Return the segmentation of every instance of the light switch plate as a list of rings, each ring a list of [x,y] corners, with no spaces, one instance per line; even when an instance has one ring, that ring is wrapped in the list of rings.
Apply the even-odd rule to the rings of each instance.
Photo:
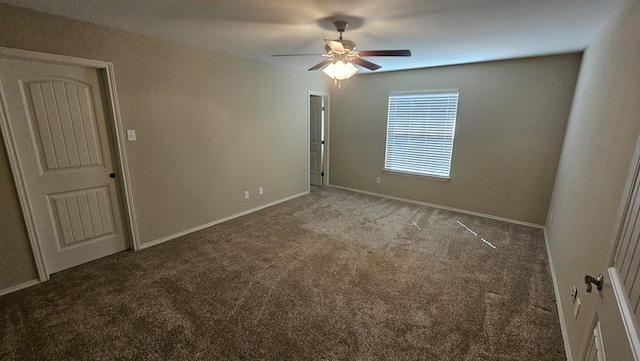
[[[129,141],[136,141],[136,134],[135,130],[131,129],[127,130],[127,136]]]

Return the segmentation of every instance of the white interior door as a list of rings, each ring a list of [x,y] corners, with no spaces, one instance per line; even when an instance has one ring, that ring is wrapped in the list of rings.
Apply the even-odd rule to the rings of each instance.
[[[640,318],[640,179],[639,175],[640,163],[632,170],[629,185],[630,190],[618,236],[617,245],[613,259],[612,266],[603,272],[604,280],[602,290],[598,293],[593,286],[593,297],[598,297],[596,316],[595,340],[589,340],[583,354],[583,360],[591,361],[595,353],[598,361],[625,361],[640,360],[640,342],[638,328],[638,322]],[[597,340],[599,334],[602,340]]]
[[[110,176],[117,176],[105,111],[106,102],[99,73],[96,69],[0,58],[0,80],[9,127],[17,154],[21,175],[26,186],[27,208],[31,214],[48,275],[126,249],[127,245],[124,233],[121,206],[116,181]]]
[[[321,186],[323,185],[323,105],[323,100],[321,96],[310,95],[310,120],[310,182],[312,185]]]
[[[586,350],[584,357],[584,361],[605,361],[606,359],[602,342],[601,328],[599,321],[594,328],[592,335],[589,336],[590,338],[587,345]]]

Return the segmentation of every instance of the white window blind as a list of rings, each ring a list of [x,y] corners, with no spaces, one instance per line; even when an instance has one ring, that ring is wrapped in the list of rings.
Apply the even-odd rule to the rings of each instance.
[[[388,114],[385,165],[385,170],[410,174],[449,178],[455,130],[459,91],[455,90],[403,93],[390,93]]]

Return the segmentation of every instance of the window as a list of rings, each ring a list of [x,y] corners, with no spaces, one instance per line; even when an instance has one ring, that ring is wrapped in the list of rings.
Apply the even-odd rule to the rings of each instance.
[[[455,90],[435,91],[390,93],[389,102],[385,162],[384,168],[387,171],[449,179],[453,146],[459,91]]]

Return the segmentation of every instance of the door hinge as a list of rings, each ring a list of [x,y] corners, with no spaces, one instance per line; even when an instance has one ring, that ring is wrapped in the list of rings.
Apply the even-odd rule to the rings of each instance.
[[[324,172],[321,172],[321,176],[324,177]]]
[[[324,139],[323,141],[322,139],[321,144],[324,145],[325,143]]]

